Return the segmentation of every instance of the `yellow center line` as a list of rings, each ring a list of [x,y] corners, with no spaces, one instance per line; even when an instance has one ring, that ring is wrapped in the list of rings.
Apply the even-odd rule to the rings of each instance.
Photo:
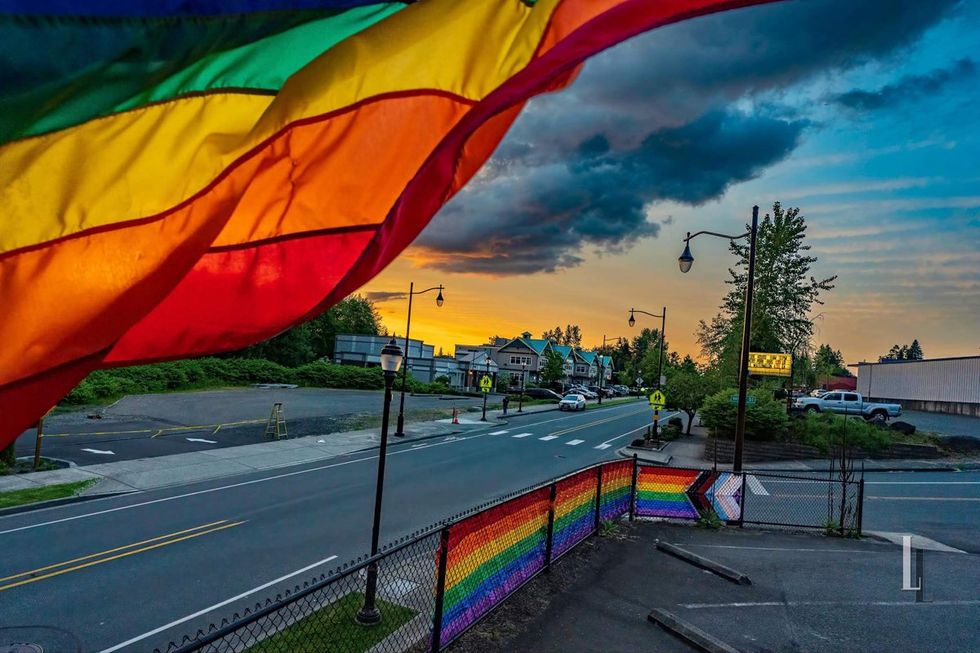
[[[620,415],[618,415],[595,421],[585,424],[550,433],[549,435],[557,436],[562,435],[593,426],[601,424],[646,412],[646,409],[639,411],[635,411]]]
[[[241,421],[226,423],[190,426],[170,427],[158,429],[145,429],[90,432],[66,433],[44,433],[43,437],[95,436],[125,435],[129,434],[152,433],[154,437],[170,432],[206,430],[211,429],[217,430],[223,427],[263,423],[267,422],[267,418],[256,418]]]
[[[90,554],[32,570],[1,578],[0,582],[6,581],[35,574],[55,568],[63,566],[131,548],[168,538],[207,528],[225,523],[228,520],[222,520],[212,523],[206,524],[164,535],[158,536],[111,549]]]
[[[183,536],[111,556],[95,560],[71,567],[62,569],[43,575],[26,579],[0,586],[0,591],[3,591],[56,576],[125,557],[201,536],[244,524],[246,520],[228,523],[207,530],[195,532]]]

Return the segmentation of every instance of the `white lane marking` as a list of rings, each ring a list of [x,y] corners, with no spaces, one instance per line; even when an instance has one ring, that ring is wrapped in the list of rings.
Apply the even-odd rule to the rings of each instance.
[[[192,442],[197,442],[204,443],[215,444],[218,442],[217,441],[200,438],[185,438],[187,441]]]
[[[565,443],[566,445],[575,446],[576,446],[585,442],[584,440],[576,439],[569,441]]]
[[[762,547],[731,545],[723,545],[703,544],[687,542],[682,545],[686,547],[694,547],[728,549],[737,549],[767,551],[813,552],[840,553],[878,553],[887,552],[890,556],[894,550],[888,547],[879,547],[875,549],[831,549],[809,548],[775,547]]]
[[[865,481],[865,485],[980,485],[980,481]]]
[[[904,607],[951,606],[967,606],[980,605],[980,600],[932,600],[923,602],[907,601],[784,601],[750,602],[717,603],[713,604],[701,603],[680,604],[683,608],[694,609],[732,608],[765,607],[792,607],[815,606],[871,606]]]
[[[756,476],[750,474],[746,476],[746,482],[753,494],[763,496],[768,496],[769,493],[763,486]]]
[[[980,497],[925,497],[903,496],[883,496],[867,495],[865,499],[872,500],[910,501],[950,501],[973,502],[980,502]]]
[[[497,430],[499,431],[490,432],[488,435],[494,436],[495,435],[500,435],[505,434],[509,432],[508,430]]]
[[[604,443],[593,447],[596,449],[600,450],[604,450],[609,448],[613,445]]]
[[[187,493],[142,502],[38,523],[0,531],[0,535],[91,517],[114,512],[216,492],[295,476],[377,459],[377,455],[363,457],[275,475]],[[488,434],[484,433],[456,439],[452,442],[460,442],[483,437]],[[398,451],[389,451],[387,455],[391,456],[411,453],[414,449],[405,449]],[[432,448],[453,443],[451,442],[438,442],[427,448]],[[166,489],[168,488],[158,488],[153,490],[144,490],[134,494]],[[296,463],[288,463],[279,467],[293,467]],[[14,515],[0,517],[0,520],[16,517]]]
[[[203,615],[288,579],[308,571],[336,559],[337,555],[333,555],[290,573],[256,587],[230,598],[147,632],[104,650],[100,653],[111,653],[164,631],[185,622]]]
[[[548,441],[553,440],[558,438],[558,436],[553,435],[550,435],[539,438],[539,440],[544,441]]]
[[[95,454],[106,455],[115,455],[113,451],[109,450],[102,450],[86,448],[82,448],[81,450],[87,452]]]
[[[610,447],[612,442],[627,436],[638,431],[646,429],[649,425],[644,425],[612,438],[595,447],[597,449],[605,449]],[[675,412],[668,413],[664,413],[661,417],[660,421],[662,422],[672,416],[679,414]]]
[[[532,435],[533,434],[529,432],[525,432],[525,433],[516,434],[510,437],[517,438],[524,438],[528,437]]]

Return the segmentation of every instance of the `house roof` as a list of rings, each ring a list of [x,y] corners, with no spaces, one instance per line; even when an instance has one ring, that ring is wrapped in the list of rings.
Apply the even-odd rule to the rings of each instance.
[[[591,365],[595,362],[596,352],[586,351],[576,349],[575,352],[578,356]]]
[[[544,339],[521,338],[521,340],[534,350],[539,355],[543,355],[544,351],[549,345],[551,341]]]
[[[573,348],[567,345],[560,345],[551,343],[551,349],[560,355],[563,359],[567,359],[572,352]]]

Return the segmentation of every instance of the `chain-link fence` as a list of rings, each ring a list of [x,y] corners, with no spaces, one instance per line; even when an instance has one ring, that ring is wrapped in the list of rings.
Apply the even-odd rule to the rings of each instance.
[[[753,472],[745,474],[745,494],[742,498],[744,524],[798,528],[824,529],[842,534],[860,534],[862,526],[863,480],[851,477],[842,477],[832,471],[812,474],[786,474]]]
[[[389,546],[380,553],[280,595],[168,647],[163,653],[349,653],[394,653],[442,650],[538,573],[601,528],[602,522],[626,515],[671,520],[720,520],[734,525],[751,524],[805,528],[825,528],[860,533],[864,481],[815,476],[724,472],[639,465],[636,458],[594,465],[463,512],[444,523]],[[362,626],[368,572],[373,565],[377,571],[377,608],[382,621]]]

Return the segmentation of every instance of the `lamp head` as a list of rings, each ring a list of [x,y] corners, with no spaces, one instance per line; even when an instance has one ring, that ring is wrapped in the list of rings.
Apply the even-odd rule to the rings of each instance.
[[[439,292],[436,298],[436,303],[438,307],[439,307],[443,306],[444,300],[444,298],[442,292],[442,287],[440,284],[439,288]]]
[[[629,326],[631,327],[635,326],[636,321],[635,318],[634,313],[634,309],[630,309],[630,315],[628,321]]]
[[[690,234],[688,232],[688,239],[685,240],[685,248],[682,254],[678,259],[679,266],[681,273],[687,273],[691,268],[694,261],[694,258],[690,250],[689,241]]]
[[[393,336],[390,341],[384,346],[380,354],[381,366],[385,373],[396,373],[399,369],[403,360],[403,352],[396,342]]]

